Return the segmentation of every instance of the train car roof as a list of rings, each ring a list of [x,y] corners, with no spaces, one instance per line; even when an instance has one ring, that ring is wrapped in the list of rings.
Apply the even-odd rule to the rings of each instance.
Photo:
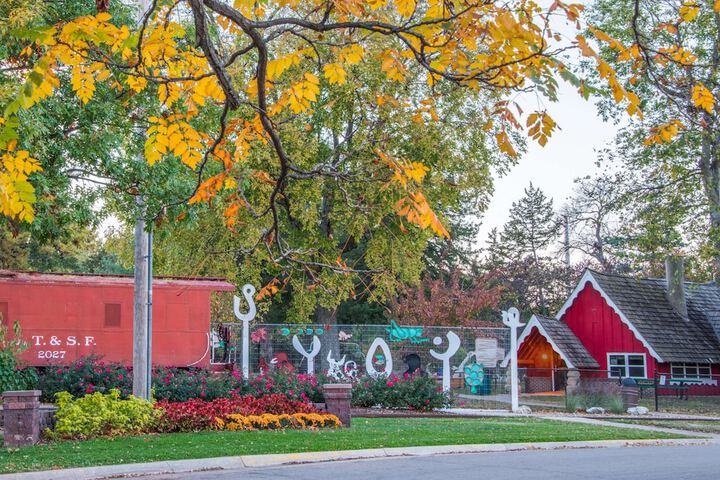
[[[132,286],[135,278],[131,275],[117,274],[101,274],[27,271],[17,270],[0,270],[0,282],[21,283],[66,285],[91,286]],[[194,277],[172,276],[153,276],[153,287],[174,287],[195,288],[216,291],[234,291],[237,287],[222,277]]]

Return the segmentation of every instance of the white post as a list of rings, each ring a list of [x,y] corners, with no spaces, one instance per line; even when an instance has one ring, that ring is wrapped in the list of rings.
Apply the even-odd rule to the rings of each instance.
[[[517,411],[519,407],[518,376],[517,357],[517,333],[519,328],[524,325],[520,321],[520,314],[517,308],[513,307],[503,312],[502,311],[503,323],[511,329],[510,347],[511,377],[511,407],[513,412]]]
[[[243,323],[242,340],[242,366],[243,378],[247,380],[249,377],[249,323],[253,320],[256,315],[256,307],[254,301],[255,287],[250,284],[245,284],[242,289],[243,296],[248,305],[248,312],[244,314],[240,312],[240,298],[234,295],[234,313],[237,319]]]

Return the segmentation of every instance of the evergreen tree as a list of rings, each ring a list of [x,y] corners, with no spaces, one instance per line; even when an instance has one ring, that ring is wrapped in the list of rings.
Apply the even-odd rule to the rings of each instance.
[[[508,289],[504,300],[519,306],[523,311],[538,311],[546,314],[556,307],[558,299],[566,293],[564,288],[566,273],[570,271],[549,255],[553,242],[557,239],[561,225],[554,211],[553,201],[531,183],[524,191],[524,197],[513,203],[509,213],[509,219],[498,236],[497,230],[491,231],[487,249],[486,268],[490,270],[498,270],[501,279]]]
[[[518,259],[531,256],[538,265],[539,259],[552,242],[556,240],[561,226],[555,214],[552,199],[547,198],[541,189],[534,187],[531,182],[529,187],[524,190],[525,196],[512,204],[509,215],[509,220],[504,226],[500,236],[501,242],[506,250],[506,254]]]

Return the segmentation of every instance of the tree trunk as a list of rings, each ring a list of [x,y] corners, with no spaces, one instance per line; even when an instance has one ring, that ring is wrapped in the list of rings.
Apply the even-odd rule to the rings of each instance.
[[[711,139],[707,134],[703,137],[700,162],[700,167],[705,195],[708,202],[710,230],[708,236],[708,240],[713,249],[714,278],[717,278],[720,273],[720,163],[718,160],[718,150],[717,145],[719,140]]]
[[[322,341],[320,353],[319,352],[320,361],[316,361],[316,373],[326,373],[329,368],[329,363],[327,359],[329,353],[333,359],[337,360],[341,359],[339,339],[337,329],[337,309],[329,309],[318,306],[316,313],[316,322],[325,328],[325,333],[321,339]]]

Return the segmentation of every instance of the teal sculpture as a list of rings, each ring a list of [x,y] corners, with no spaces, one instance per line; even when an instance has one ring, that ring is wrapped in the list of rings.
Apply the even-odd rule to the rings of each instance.
[[[482,386],[484,382],[484,368],[483,364],[473,363],[464,367],[465,381],[466,385],[471,388],[471,392],[474,394],[478,394],[478,387]]]

